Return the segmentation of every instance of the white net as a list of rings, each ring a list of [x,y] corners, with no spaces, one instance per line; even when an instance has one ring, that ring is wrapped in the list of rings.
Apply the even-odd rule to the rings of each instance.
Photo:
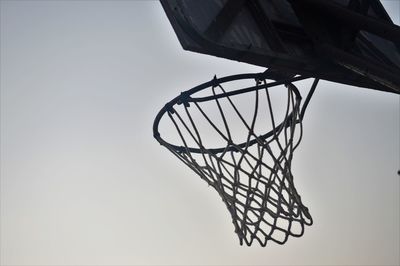
[[[161,139],[160,135],[155,135],[158,140],[218,192],[230,212],[235,229],[241,244],[251,245],[256,239],[263,247],[270,240],[280,244],[285,243],[290,235],[296,237],[303,236],[305,225],[312,225],[312,219],[295,188],[291,169],[293,153],[302,138],[302,129],[300,109],[301,97],[296,87],[290,83],[285,86],[276,82],[269,83],[264,79],[245,79],[253,84],[244,92],[237,93],[237,89],[229,91],[225,88],[230,83],[222,84],[215,80],[203,89],[200,97],[192,97],[198,94],[182,94],[178,102],[166,106],[167,121],[176,134],[175,141],[180,140],[180,145],[173,145]],[[286,95],[284,103],[272,107],[273,89]],[[275,121],[278,116],[281,122]]]

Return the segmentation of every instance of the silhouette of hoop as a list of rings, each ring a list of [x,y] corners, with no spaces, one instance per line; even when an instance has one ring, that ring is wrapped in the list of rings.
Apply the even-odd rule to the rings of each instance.
[[[153,127],[153,133],[158,142],[169,150],[218,192],[230,212],[235,229],[241,244],[251,245],[255,239],[263,246],[270,240],[280,244],[285,243],[290,235],[296,237],[303,235],[305,226],[313,223],[307,207],[303,205],[301,198],[294,185],[291,169],[293,153],[300,143],[302,136],[302,121],[308,102],[316,87],[318,80],[314,81],[304,105],[301,107],[301,95],[293,82],[305,79],[305,77],[295,77],[283,80],[268,82],[269,76],[265,73],[258,74],[246,74],[230,76],[218,79],[215,77],[210,81],[184,92],[166,104],[157,115]],[[276,86],[286,87],[287,95],[287,104],[283,121],[276,125],[269,89]],[[202,136],[202,131],[193,115],[194,109],[206,121],[225,145],[221,147],[208,147]],[[159,123],[164,116],[169,117],[171,124],[176,130],[182,145],[172,144],[162,138],[159,132]],[[250,120],[246,120],[232,99],[247,94],[254,94],[254,112]],[[236,142],[230,124],[233,115],[242,123],[246,131],[246,139]],[[255,126],[262,111],[267,111],[272,127],[270,131],[258,134]],[[202,107],[201,103],[214,104],[222,124],[218,125]],[[228,91],[225,87],[236,81],[249,81],[254,85]],[[260,110],[260,97],[264,97],[268,110]],[[199,92],[211,92],[205,96],[195,96]],[[229,105],[231,112],[227,113],[224,105]]]

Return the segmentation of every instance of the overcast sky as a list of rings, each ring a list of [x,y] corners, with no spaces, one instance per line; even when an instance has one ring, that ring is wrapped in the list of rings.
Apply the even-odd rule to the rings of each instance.
[[[261,265],[354,264],[392,265],[400,263],[399,200],[399,150],[400,120],[398,95],[326,82],[321,82],[308,108],[304,122],[304,138],[294,157],[293,168],[297,188],[314,219],[314,226],[307,227],[303,238],[290,238],[283,247],[272,243],[265,248],[240,246],[228,212],[218,195],[194,173],[154,140],[152,134],[153,119],[163,105],[181,92],[208,80],[216,74],[220,76],[251,72],[260,72],[264,69],[246,64],[194,53],[183,51],[158,1],[1,1],[0,21],[1,113],[1,206],[0,264],[5,265],[99,265],[170,264],[257,264]],[[400,2],[396,0],[382,1],[394,21],[399,24]]]

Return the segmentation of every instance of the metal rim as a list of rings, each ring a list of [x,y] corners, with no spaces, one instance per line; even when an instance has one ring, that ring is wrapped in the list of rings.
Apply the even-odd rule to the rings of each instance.
[[[160,110],[155,119],[153,125],[153,136],[160,144],[178,152],[188,151],[192,153],[203,153],[203,150],[197,148],[178,146],[165,141],[161,136],[158,130],[159,123],[164,115],[169,111],[173,110],[173,105],[179,105],[191,102],[200,102],[210,100],[208,97],[196,98],[191,98],[190,96],[202,90],[213,86],[217,86],[224,83],[233,81],[249,79],[259,80],[272,79],[269,74],[264,72],[265,73],[252,73],[233,75],[220,78],[215,77],[210,81],[204,83],[183,92],[164,105],[164,107]],[[254,86],[240,89],[227,93],[216,95],[218,97],[225,97],[253,91],[283,85],[288,86],[296,94],[296,104],[300,105],[301,100],[302,98],[299,91],[296,86],[291,82],[307,79],[308,77],[299,76],[288,79],[285,79],[269,83],[269,84]],[[216,154],[228,150],[225,148],[216,148],[212,149],[208,149],[208,151]],[[274,130],[272,130],[259,137],[261,139],[266,139],[274,134]],[[237,145],[239,147],[243,147],[248,144],[253,145],[257,140],[253,140],[248,143],[245,142]],[[283,126],[284,121],[276,127],[278,129]],[[288,117],[292,117],[292,113],[290,113]],[[236,150],[233,146],[230,150]]]

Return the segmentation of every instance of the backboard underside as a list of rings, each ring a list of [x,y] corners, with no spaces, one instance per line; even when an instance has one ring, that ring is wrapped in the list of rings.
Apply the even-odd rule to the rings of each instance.
[[[298,74],[356,86],[391,92],[400,93],[400,28],[393,24],[380,2],[376,0],[337,0],[333,1],[309,0],[298,1],[270,0],[161,0],[162,5],[170,21],[183,48],[187,50],[266,67],[281,76],[291,77]]]

